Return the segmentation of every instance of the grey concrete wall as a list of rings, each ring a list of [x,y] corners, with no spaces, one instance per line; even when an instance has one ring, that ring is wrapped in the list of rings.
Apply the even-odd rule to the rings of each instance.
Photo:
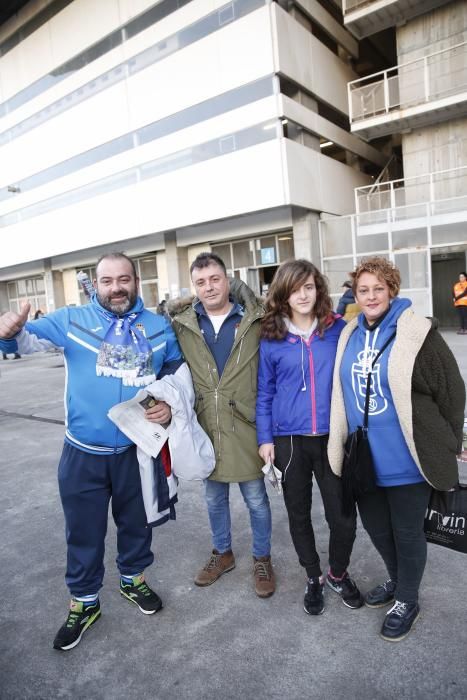
[[[460,118],[415,130],[402,136],[402,146],[405,177],[467,165],[467,118]],[[397,42],[398,64],[412,60],[455,45],[467,40],[467,3],[463,0],[457,0],[448,5],[421,16],[398,28],[396,34]],[[452,80],[453,84],[464,82],[461,78],[467,71],[467,50],[458,51],[453,55],[441,54],[439,58],[430,59],[430,92],[442,89],[446,80]],[[414,87],[415,71],[408,68],[400,72],[401,98],[402,102],[411,91],[423,89],[423,80],[417,79],[419,88]],[[466,183],[454,178],[436,191],[437,198],[458,196],[466,192]],[[414,190],[406,193],[406,203],[420,199],[420,193]]]

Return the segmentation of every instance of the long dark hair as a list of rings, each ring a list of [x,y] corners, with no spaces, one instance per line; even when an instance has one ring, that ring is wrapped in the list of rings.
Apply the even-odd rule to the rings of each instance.
[[[329,294],[327,281],[315,265],[304,259],[286,261],[280,265],[275,274],[267,295],[265,306],[265,314],[261,323],[261,338],[282,340],[288,331],[283,316],[291,317],[291,311],[288,302],[290,295],[299,289],[312,274],[316,289],[316,302],[313,312],[318,322],[319,335],[322,336],[326,328],[333,324],[334,318],[332,311],[332,302]]]

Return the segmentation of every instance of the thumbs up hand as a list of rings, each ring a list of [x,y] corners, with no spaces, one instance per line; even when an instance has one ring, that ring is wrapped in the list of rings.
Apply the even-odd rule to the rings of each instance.
[[[7,312],[0,316],[0,339],[9,339],[18,334],[28,320],[30,310],[31,306],[29,302],[23,302],[21,305],[21,309],[19,313],[12,311]]]

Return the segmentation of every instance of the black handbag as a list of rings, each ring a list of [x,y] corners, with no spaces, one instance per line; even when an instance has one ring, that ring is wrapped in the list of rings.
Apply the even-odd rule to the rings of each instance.
[[[372,455],[368,438],[368,419],[370,395],[371,372],[377,360],[395,337],[395,331],[385,343],[372,362],[371,369],[368,373],[367,378],[363,426],[358,426],[356,430],[349,435],[345,444],[342,474],[343,506],[343,513],[348,516],[353,513],[356,502],[360,496],[375,491],[377,487]]]
[[[425,516],[424,527],[425,535],[428,542],[440,545],[458,552],[467,554],[467,485],[459,484],[451,491],[439,491],[432,489],[430,500]]]

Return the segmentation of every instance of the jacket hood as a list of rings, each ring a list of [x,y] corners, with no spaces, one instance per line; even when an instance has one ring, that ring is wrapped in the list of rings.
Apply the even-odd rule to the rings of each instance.
[[[389,310],[380,323],[375,326],[380,329],[380,333],[382,333],[387,329],[393,327],[395,328],[397,321],[403,312],[413,304],[410,299],[396,297],[391,302]],[[361,331],[365,332],[369,329],[365,325],[365,318],[363,313],[361,313],[358,318],[358,326]]]
[[[242,305],[248,311],[254,311],[258,306],[262,306],[262,301],[256,297],[254,293],[244,282],[237,278],[230,279],[230,294],[234,301]],[[181,313],[187,309],[196,305],[200,301],[196,295],[193,295],[170,301],[168,304],[168,311],[170,316],[173,317]]]

